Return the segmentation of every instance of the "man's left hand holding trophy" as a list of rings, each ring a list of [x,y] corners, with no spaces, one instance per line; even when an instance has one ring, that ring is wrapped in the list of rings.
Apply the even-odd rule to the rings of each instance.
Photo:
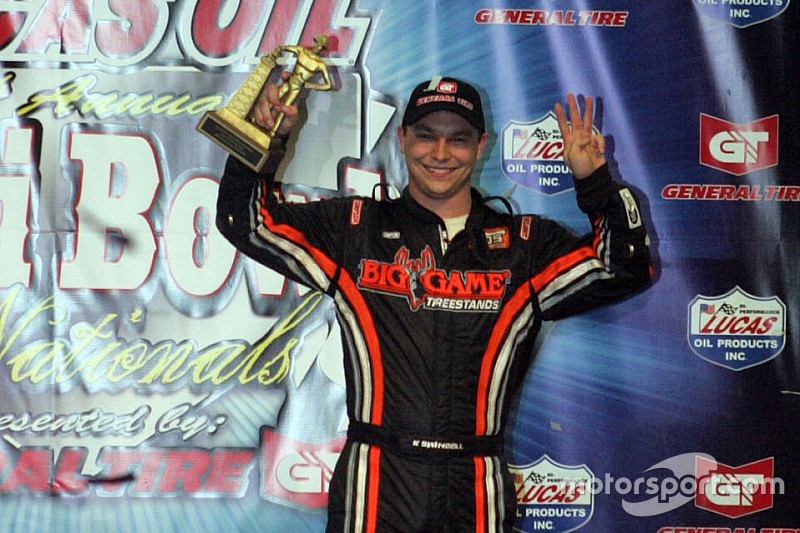
[[[315,36],[313,47],[282,45],[261,58],[260,62],[227,104],[218,110],[207,112],[198,124],[197,129],[229,152],[240,161],[256,172],[264,171],[278,163],[283,156],[285,138],[297,122],[299,113],[296,101],[304,89],[331,90],[332,84],[327,66],[319,54],[330,44],[326,35]],[[275,68],[281,53],[290,53],[297,56],[293,70],[280,72],[282,82],[279,86],[269,81],[270,76]],[[311,80],[319,74],[323,80],[320,84]]]

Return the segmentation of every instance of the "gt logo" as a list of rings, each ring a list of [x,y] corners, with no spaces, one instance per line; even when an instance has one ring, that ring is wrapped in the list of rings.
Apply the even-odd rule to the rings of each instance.
[[[749,132],[731,130],[718,133],[712,137],[709,147],[711,155],[720,162],[727,163],[755,163],[758,158],[758,145],[762,142],[768,142],[770,139],[769,133],[764,131],[758,132]]]
[[[782,480],[773,479],[774,457],[767,458],[737,467],[733,467],[720,463],[714,464],[702,457],[697,457],[696,462],[697,470],[707,472],[705,476],[698,475],[697,489],[695,503],[697,507],[731,518],[736,518],[771,508],[773,504],[773,495]]]
[[[740,175],[777,165],[778,159],[778,114],[745,124],[735,124],[701,113],[700,134],[701,138],[700,155],[700,163],[736,175]]]

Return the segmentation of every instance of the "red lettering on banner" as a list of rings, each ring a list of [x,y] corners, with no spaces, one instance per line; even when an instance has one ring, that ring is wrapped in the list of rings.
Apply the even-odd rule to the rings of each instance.
[[[346,439],[341,438],[322,443],[313,444],[288,438],[264,428],[262,432],[263,451],[261,457],[262,473],[261,495],[309,507],[322,507],[327,504],[329,485],[336,462]]]
[[[537,159],[554,160],[563,157],[563,153],[564,145],[563,141],[546,141],[548,142],[537,141],[524,157],[528,159]],[[515,159],[519,154],[514,154]]]
[[[474,22],[481,24],[511,24],[572,26],[577,25],[624,27],[628,16],[628,11],[605,11],[583,10],[579,11],[576,18],[575,12],[571,10],[556,10],[552,11],[523,9],[481,9],[474,14]]]
[[[214,450],[210,469],[205,486],[205,491],[211,493],[238,494],[245,492],[249,472],[252,467],[252,460],[254,452],[249,450],[231,451]]]
[[[175,493],[193,495],[240,495],[246,491],[250,471],[253,467],[252,460],[256,451],[245,449],[218,449],[202,450],[168,449],[143,452],[132,450],[107,450],[98,461],[108,466],[102,477],[108,480],[102,484],[100,496],[123,496],[124,482],[135,479],[131,492],[139,496],[146,495],[155,496]]]
[[[125,487],[123,483],[131,477],[135,467],[141,459],[143,453],[135,450],[108,450],[98,459],[98,463],[108,465],[102,475],[105,480],[97,491],[102,495],[109,496],[121,496]]]
[[[733,201],[800,201],[800,186],[766,186],[763,193],[760,185],[714,185],[692,184],[667,184],[662,190],[662,198],[673,200],[710,200]]]
[[[585,493],[585,485],[577,483],[534,485],[522,495],[522,490],[526,489],[524,484],[518,487],[517,502],[522,504],[539,503],[573,503]]]
[[[131,449],[106,449],[97,462],[106,467],[98,479],[97,492],[100,497],[122,497],[126,490],[139,496],[156,496],[170,494],[203,495],[243,495],[246,490],[256,451],[249,449],[157,449],[144,452]],[[0,451],[0,473],[6,475],[0,487],[0,492],[19,492],[88,495],[91,486],[90,479],[82,473],[88,450],[81,448],[62,449],[57,463],[53,469],[53,449],[22,448],[14,463],[9,463],[9,455]]]
[[[16,36],[20,29],[25,18],[24,14],[16,12],[2,12],[0,15],[0,48],[4,47]]]
[[[213,493],[236,494],[243,492],[246,487],[246,474],[250,467],[250,462],[253,456],[253,451],[224,451],[214,450],[210,453],[206,450],[178,450],[168,450],[161,458],[163,463],[163,472],[157,484],[154,488],[156,494],[173,493],[193,494],[198,493]]]
[[[33,492],[48,492],[50,485],[50,468],[52,455],[50,449],[24,449],[20,452],[18,460],[0,486],[0,492],[7,492],[25,490]]]
[[[259,54],[266,54],[277,47],[282,44],[286,44],[293,18],[297,10],[297,5],[299,0],[277,0],[273,8],[268,25],[267,29],[264,33],[258,49]]]
[[[88,0],[49,0],[41,9],[23,41],[21,50],[30,53],[45,53],[50,46],[55,46],[65,53],[84,53],[88,52],[91,35],[89,24],[89,8],[87,4]]]
[[[746,316],[737,316],[733,317],[721,315],[713,315],[701,328],[700,333],[707,334],[720,334],[724,333],[735,334],[745,333],[762,335],[770,332],[775,323],[779,319],[776,317],[757,317],[753,318]]]
[[[166,452],[162,451],[147,451],[144,455],[144,459],[139,466],[138,472],[135,476],[135,481],[131,492],[138,495],[150,494],[155,486],[157,481],[157,477]]]
[[[224,0],[198,0],[182,3],[172,10],[168,4],[175,0],[105,0],[101,6],[94,6],[94,0],[29,0],[10,10],[0,11],[0,59],[8,61],[63,60],[85,62],[98,61],[120,67],[143,62],[165,38],[167,30],[177,32],[177,40],[183,42],[193,64],[220,58],[240,59],[233,56],[248,55],[244,60],[249,61],[272,50],[280,44],[293,44],[299,33],[299,43],[310,47],[316,35],[323,33],[330,38],[329,53],[357,55],[358,50],[348,52],[355,33],[353,29],[345,27],[347,2],[336,0],[318,0],[303,4],[298,0],[276,0],[272,2],[241,0],[235,3]],[[366,21],[352,22],[361,32],[366,31]],[[180,19],[178,24],[169,24],[170,14]]]
[[[222,29],[219,24],[219,14],[224,4],[223,0],[199,0],[192,20],[192,38],[198,49],[206,55],[217,57],[226,56],[240,49],[253,38],[253,34],[264,16],[268,16],[269,20],[261,39],[258,50],[259,55],[267,53],[282,44],[286,44],[298,10],[298,0],[277,0],[269,13],[264,10],[270,4],[254,0],[242,0],[233,19]],[[329,52],[337,52],[348,48],[353,31],[345,28],[333,28],[332,21],[337,2],[333,0],[314,1],[305,23],[300,44],[311,46],[315,36],[322,33],[326,34],[330,39]]]
[[[191,27],[192,40],[200,51],[207,55],[217,57],[228,55],[232,52],[241,48],[252,36],[263,16],[268,3],[255,0],[241,0],[232,21],[227,21],[226,27],[220,27],[219,13],[226,2],[222,0],[198,0],[192,20]]]
[[[52,485],[52,491],[55,493],[82,493],[88,490],[88,481],[86,477],[80,474],[86,458],[87,453],[85,449],[62,449],[59,455],[58,463]]]
[[[339,27],[335,29],[332,27],[333,13],[337,3],[336,0],[314,1],[301,38],[301,44],[308,46],[313,45],[313,38],[317,35],[323,33],[330,38],[330,43],[328,47],[328,52],[335,53],[348,49],[352,35],[352,30],[345,28]]]
[[[164,469],[158,487],[158,492],[175,492],[180,486],[185,493],[198,492],[202,486],[202,475],[209,469],[210,459],[206,452],[195,450],[171,450],[168,459],[164,461]]]
[[[106,55],[117,55],[128,56],[140,51],[153,35],[159,16],[159,10],[152,0],[109,0],[109,9],[115,14],[125,19],[125,23],[118,21],[98,21],[95,33],[96,44],[99,50]]]

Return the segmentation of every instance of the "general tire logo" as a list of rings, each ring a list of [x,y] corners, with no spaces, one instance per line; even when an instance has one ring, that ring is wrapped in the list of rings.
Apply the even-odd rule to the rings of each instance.
[[[774,115],[744,124],[736,124],[705,114],[701,114],[700,125],[700,162],[704,165],[738,176],[778,165],[778,115]]]
[[[698,488],[695,499],[695,505],[699,508],[732,518],[737,518],[771,508],[773,504],[774,488],[772,484],[773,478],[774,461],[772,457],[737,467],[733,467],[720,463],[708,464],[705,458],[697,457],[697,471],[708,471],[707,475],[698,478]]]
[[[786,311],[785,304],[777,297],[761,298],[753,296],[736,287],[724,295],[713,297],[699,295],[689,304],[688,319],[688,340],[692,351],[700,357],[710,362],[736,371],[746,369],[766,362],[777,356],[784,349],[786,328],[785,315]]]
[[[263,498],[279,502],[310,508],[319,508],[327,505],[329,488],[334,468],[345,443],[344,437],[323,443],[313,444],[285,437],[265,427],[262,431],[262,465],[263,479],[260,491]]]
[[[578,530],[590,520],[593,513],[594,494],[592,490],[594,475],[585,465],[575,466],[560,465],[544,454],[538,461],[524,466],[509,465],[516,486],[517,516],[515,531],[531,532],[544,531],[560,533]]]

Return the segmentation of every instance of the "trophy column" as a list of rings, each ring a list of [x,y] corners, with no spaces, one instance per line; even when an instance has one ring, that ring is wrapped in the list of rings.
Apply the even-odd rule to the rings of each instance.
[[[250,114],[277,63],[278,54],[285,52],[296,55],[296,62],[293,70],[288,78],[280,87],[278,92],[279,98],[284,105],[293,105],[303,89],[328,90],[332,88],[331,78],[325,63],[319,54],[328,47],[329,39],[324,35],[318,35],[314,40],[314,46],[310,48],[286,45],[280,46],[267,55],[262,56],[257,66],[227,104],[220,109],[206,112],[195,128],[226,150],[233,156],[254,171],[259,172],[266,169],[269,161],[280,162],[280,157],[269,157],[283,152],[285,147],[275,136],[283,116],[278,116],[273,131],[265,131],[250,120]],[[316,83],[311,80],[319,74],[322,78],[322,83]]]
[[[266,132],[251,122],[248,118],[251,110],[276,63],[275,57],[271,54],[261,58],[257,66],[227,104],[219,109],[205,112],[196,129],[208,137],[254,171],[259,172],[263,170],[270,154],[270,148],[283,150],[283,146],[275,146],[278,142]]]

